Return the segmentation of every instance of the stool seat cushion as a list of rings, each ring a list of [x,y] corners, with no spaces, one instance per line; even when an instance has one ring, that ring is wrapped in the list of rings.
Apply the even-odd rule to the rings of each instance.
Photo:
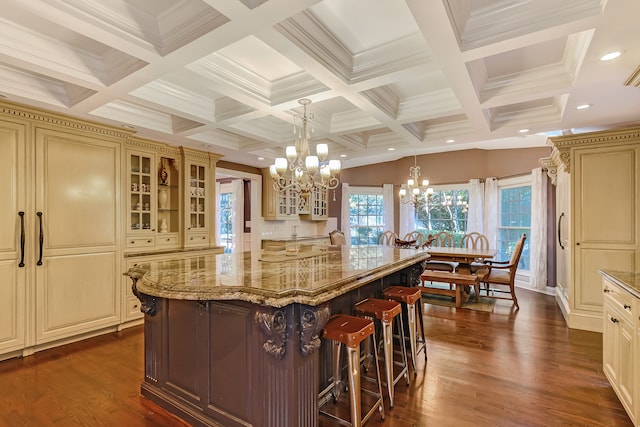
[[[381,299],[371,298],[355,304],[355,313],[358,314],[373,317],[384,322],[389,323],[396,316],[402,313],[402,307],[398,302]]]
[[[356,348],[365,339],[369,336],[374,334],[374,323],[370,320],[355,316],[337,314],[331,317],[323,328],[323,338],[340,342],[351,348]]]
[[[392,286],[384,290],[383,294],[386,298],[401,302],[408,304],[415,304],[421,297],[422,292],[419,288],[415,288],[400,286]]]

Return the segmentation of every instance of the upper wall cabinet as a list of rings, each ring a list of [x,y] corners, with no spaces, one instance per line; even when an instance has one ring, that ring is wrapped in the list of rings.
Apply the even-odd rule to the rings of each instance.
[[[270,176],[268,169],[264,169],[263,174],[262,212],[264,220],[282,220],[295,218],[299,218],[307,220],[324,220],[328,219],[328,191],[316,187],[309,193],[300,195],[296,194],[292,189],[287,189],[283,191],[277,191],[273,185],[273,180]]]
[[[600,270],[638,271],[640,267],[640,201],[638,193],[640,186],[640,127],[622,130],[598,132],[551,138],[554,148],[551,159],[556,168],[549,173],[556,184],[557,209],[564,210],[557,215],[560,233],[557,245],[558,259],[558,286],[556,296],[569,327],[602,332],[602,298]]]

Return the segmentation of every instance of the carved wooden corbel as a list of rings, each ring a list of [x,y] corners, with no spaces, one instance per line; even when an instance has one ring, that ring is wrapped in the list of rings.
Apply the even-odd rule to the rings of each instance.
[[[284,359],[286,352],[286,316],[284,310],[277,309],[271,310],[257,310],[254,317],[255,321],[267,338],[263,344],[263,348],[266,353],[280,360]]]
[[[321,340],[319,335],[321,330],[329,319],[330,313],[328,305],[325,305],[321,307],[302,306],[300,313],[300,347],[301,353],[305,356],[310,355],[321,346]]]
[[[146,315],[154,316],[156,313],[156,298],[152,296],[142,293],[137,289],[137,284],[138,280],[142,278],[146,271],[142,269],[131,268],[125,275],[131,278],[132,282],[132,286],[131,288],[132,292],[138,299],[141,303],[140,311]]]

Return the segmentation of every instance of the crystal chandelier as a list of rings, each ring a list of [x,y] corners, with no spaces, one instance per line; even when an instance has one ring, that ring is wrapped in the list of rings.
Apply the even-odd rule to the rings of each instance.
[[[314,117],[313,113],[308,114],[306,108],[312,101],[308,99],[301,99],[297,102],[303,106],[304,110],[303,115],[294,115],[294,123],[295,145],[286,147],[286,158],[276,158],[274,164],[270,166],[270,175],[274,181],[273,185],[275,190],[279,192],[290,190],[296,193],[310,193],[314,187],[324,190],[337,188],[339,184],[339,173],[341,169],[341,162],[337,160],[326,160],[328,156],[328,145],[323,143],[316,145],[316,155],[310,155],[309,144],[312,130],[310,122]]]
[[[414,166],[411,166],[409,173],[410,177],[400,190],[399,194],[401,203],[406,203],[412,202],[415,210],[417,210],[421,202],[425,202],[432,196],[434,191],[433,188],[429,187],[429,180],[425,179],[419,185],[420,168],[417,164],[417,156],[414,154]]]

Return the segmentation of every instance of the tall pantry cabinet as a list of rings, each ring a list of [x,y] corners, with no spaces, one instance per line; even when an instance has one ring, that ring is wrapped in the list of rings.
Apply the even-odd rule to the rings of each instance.
[[[70,122],[68,118],[2,103],[0,107],[0,154],[5,161],[0,173],[0,219],[2,226],[0,239],[0,354],[26,354],[73,336],[79,336],[120,322],[120,289],[118,285],[121,259],[120,188],[121,141],[127,136],[109,128],[82,121]]]
[[[557,168],[549,173],[557,187],[556,195],[557,219],[559,229],[557,247],[558,280],[556,298],[569,327],[579,329],[602,332],[603,305],[602,282],[599,270],[640,271],[640,127],[550,138],[553,148],[550,162]]]

